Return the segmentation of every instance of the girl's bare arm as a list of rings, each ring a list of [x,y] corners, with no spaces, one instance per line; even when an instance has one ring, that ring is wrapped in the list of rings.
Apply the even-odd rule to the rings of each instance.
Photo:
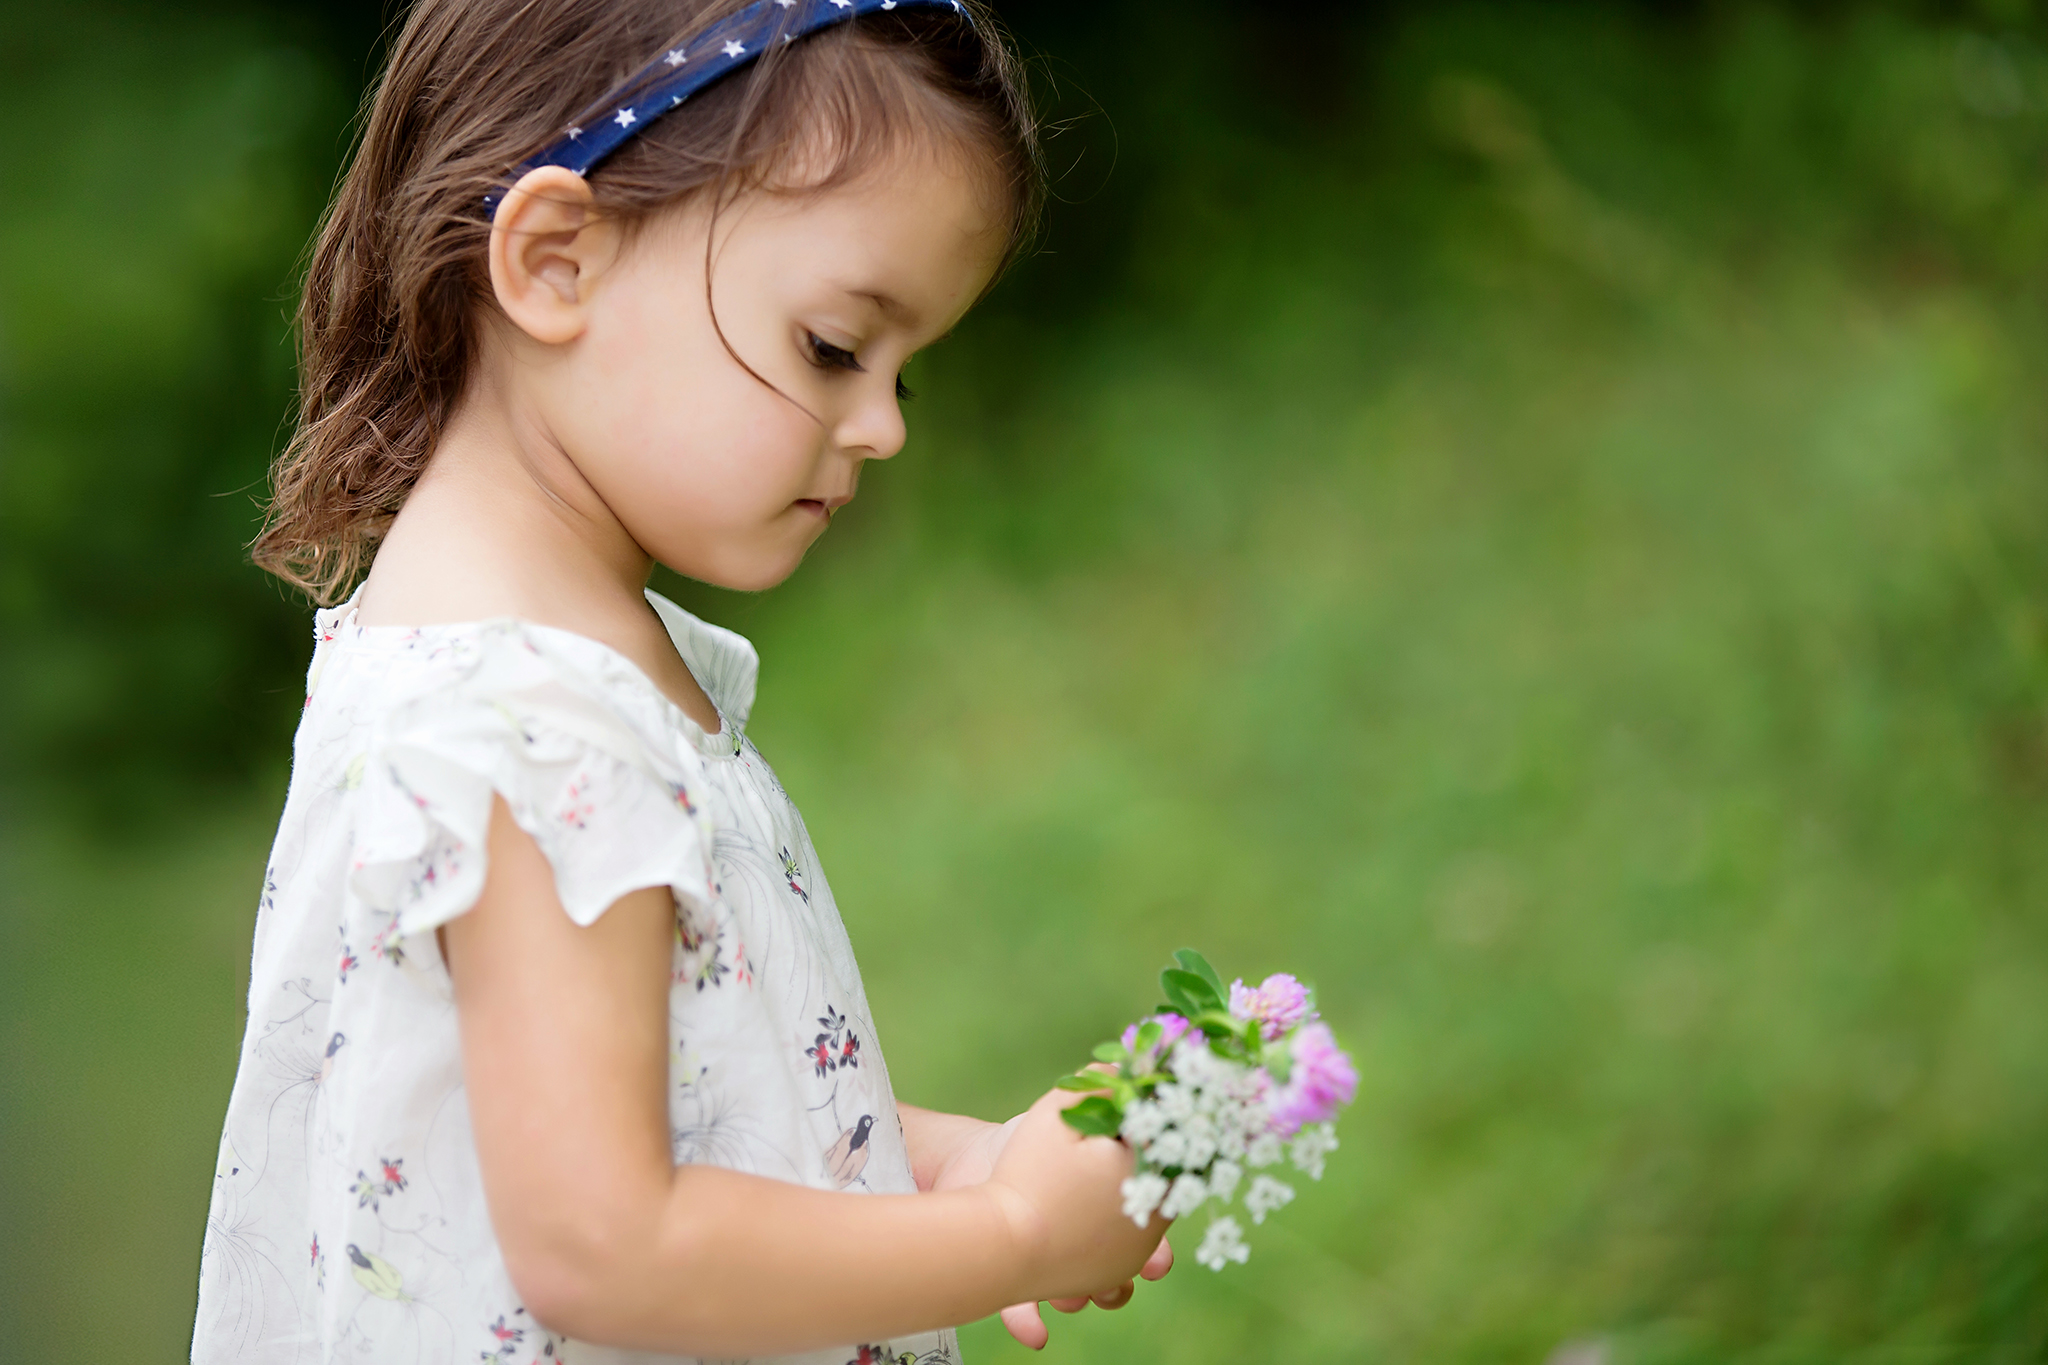
[[[561,907],[544,857],[499,800],[493,807],[487,881],[477,905],[443,931],[460,1017],[468,1097],[490,1214],[513,1281],[533,1315],[549,1327],[595,1343],[713,1357],[784,1353],[973,1321],[1012,1303],[1093,1292],[1129,1280],[1158,1242],[1162,1224],[1141,1232],[1120,1216],[1117,1186],[1130,1167],[1127,1150],[1109,1139],[1082,1139],[1058,1120],[1058,1097],[1048,1095],[1025,1116],[986,1184],[938,1193],[894,1196],[844,1195],[712,1167],[671,1163],[666,1097],[673,902],[666,887],[626,895],[589,928],[576,927]]]

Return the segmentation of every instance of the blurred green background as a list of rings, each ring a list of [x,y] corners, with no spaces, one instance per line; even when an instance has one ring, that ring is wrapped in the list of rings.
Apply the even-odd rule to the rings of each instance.
[[[1048,247],[914,374],[913,438],[792,583],[758,599],[663,584],[759,644],[766,670],[754,732],[807,812],[858,944],[903,1097],[1001,1117],[1151,1000],[1150,973],[1185,942],[1248,976],[1293,968],[1315,978],[1365,1077],[1326,1183],[1262,1229],[1244,1270],[1183,1268],[1123,1313],[1055,1323],[1055,1358],[1071,1361],[1933,1362],[2048,1361],[2048,29],[2029,4],[1111,4],[1017,0],[1005,7],[1063,123]],[[307,612],[243,562],[264,469],[290,410],[293,264],[332,183],[384,23],[378,5],[15,4],[0,27],[0,984],[0,1356],[98,1365],[183,1359],[216,1133],[232,1076],[249,931],[309,645]],[[967,1334],[975,1360],[1025,1359],[987,1322]]]

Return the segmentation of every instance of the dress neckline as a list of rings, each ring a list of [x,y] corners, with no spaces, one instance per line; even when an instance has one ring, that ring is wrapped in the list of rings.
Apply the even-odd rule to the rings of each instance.
[[[576,631],[510,616],[422,625],[364,625],[356,620],[361,585],[344,603],[316,611],[316,638],[322,642],[348,636],[353,643],[393,648],[435,636],[476,636],[513,630],[541,636],[591,656],[673,727],[680,728],[695,748],[709,757],[730,758],[742,751],[759,661],[749,640],[701,619],[650,588],[644,594],[660,619],[673,647],[720,719],[718,731],[708,731],[671,698],[632,659],[610,645]]]

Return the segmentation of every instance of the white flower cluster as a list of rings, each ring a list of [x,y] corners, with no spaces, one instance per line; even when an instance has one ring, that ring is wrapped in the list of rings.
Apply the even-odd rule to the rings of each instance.
[[[1312,1179],[1320,1179],[1327,1154],[1338,1146],[1331,1123],[1305,1128],[1289,1142],[1271,1132],[1261,1076],[1254,1067],[1218,1057],[1198,1034],[1179,1042],[1168,1065],[1174,1079],[1161,1084],[1150,1099],[1139,1099],[1126,1106],[1119,1133],[1137,1155],[1137,1170],[1122,1184],[1123,1212],[1141,1227],[1156,1213],[1168,1218],[1181,1219],[1211,1201],[1228,1206],[1248,1171],[1257,1172],[1286,1160]],[[1196,1254],[1198,1262],[1216,1271],[1231,1262],[1243,1263],[1249,1254],[1239,1222],[1226,1214],[1213,1220]],[[1294,1187],[1268,1174],[1255,1174],[1242,1198],[1255,1224],[1295,1198]]]

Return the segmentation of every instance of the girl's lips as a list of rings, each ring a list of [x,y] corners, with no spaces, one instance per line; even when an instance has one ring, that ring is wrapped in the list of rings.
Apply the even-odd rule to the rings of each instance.
[[[795,505],[800,508],[824,520],[829,520],[830,514],[830,509],[824,500],[806,498],[798,500]]]

